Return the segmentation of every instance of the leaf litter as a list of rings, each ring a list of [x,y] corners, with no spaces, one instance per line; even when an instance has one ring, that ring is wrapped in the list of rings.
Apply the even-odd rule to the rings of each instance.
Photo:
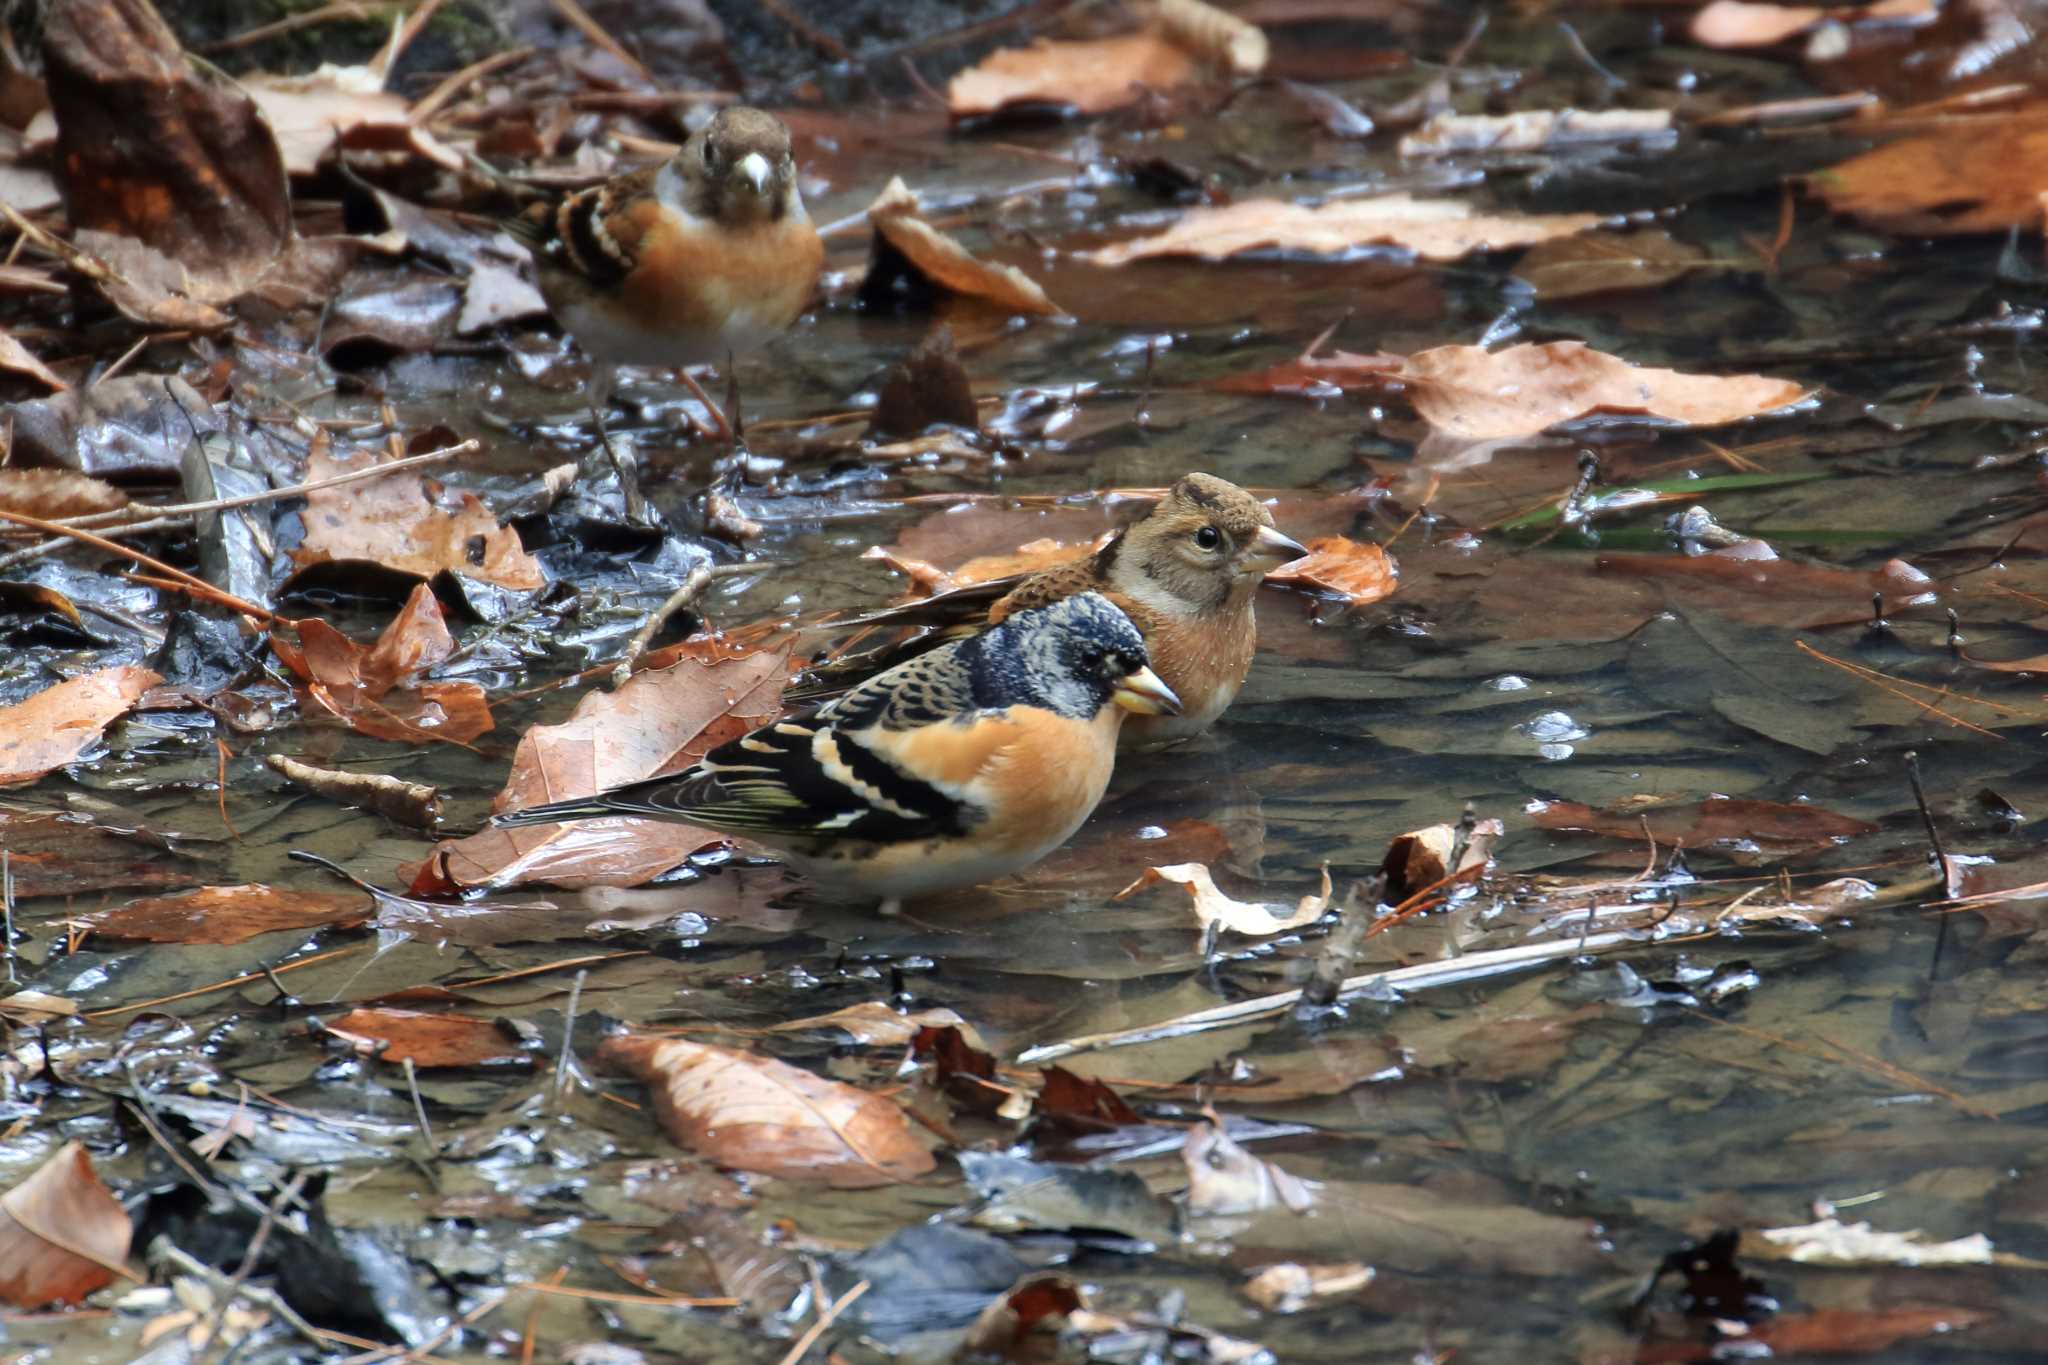
[[[604,78],[600,20],[537,52],[446,55],[434,13],[298,82],[216,79],[110,1],[79,11],[134,38],[164,125],[241,128],[241,142],[107,164],[108,183],[157,186],[122,210],[12,195],[5,504],[39,520],[8,545],[6,700],[20,705],[122,668],[164,679],[33,730],[0,840],[13,927],[3,1095],[23,1143],[114,1093],[145,1139],[92,1153],[147,1235],[170,1230],[178,1311],[121,1309],[113,1330],[291,1343],[334,1331],[423,1351],[493,1339],[574,1355],[595,1295],[616,1341],[679,1358],[807,1330],[822,1351],[915,1337],[1246,1360],[1318,1349],[1288,1315],[1393,1354],[1425,1319],[1507,1354],[1575,1332],[1590,1355],[1621,1317],[1580,1288],[1642,1274],[1708,1216],[1781,1225],[1785,1190],[1914,1172],[1896,1227],[2010,1224],[1949,1176],[2027,1167],[2036,1077],[2002,1034],[2033,1000],[1991,946],[2032,942],[2031,880],[2020,841],[1953,794],[1991,785],[2032,809],[2031,759],[1933,721],[1968,709],[2026,748],[2039,575],[2005,523],[2033,514],[2024,370],[1987,337],[2027,334],[2030,238],[2002,253],[1968,234],[2039,221],[2024,193],[2026,107],[1955,100],[1726,142],[1729,120],[1872,75],[1887,16],[1849,11],[1851,56],[1699,69],[1668,146],[1662,109],[1564,114],[1609,64],[1638,77],[1638,54],[1577,15],[1558,69],[1524,66],[1544,17],[1503,14],[1455,48],[1403,26],[1427,72],[1333,59],[1387,43],[1351,16],[1171,3],[876,47],[855,9],[794,31],[793,83],[837,43],[916,83],[1007,47],[1057,82],[1076,73],[1029,44],[1148,31],[1188,55],[1186,77],[1105,68],[1103,117],[1030,124],[945,132],[947,109],[882,110],[825,86],[793,122],[802,189],[836,249],[822,307],[740,372],[747,452],[689,447],[666,376],[633,375],[594,452],[566,358],[515,258],[488,247],[506,186],[469,174],[471,152],[574,186],[681,143],[729,72]],[[896,589],[965,591],[1078,555],[1180,472],[1210,466],[1255,489],[1314,551],[1259,601],[1262,655],[1239,703],[1201,746],[1120,761],[1113,797],[1063,863],[966,897],[937,929],[828,910],[706,831],[627,825],[475,834],[487,810],[647,776],[779,713],[787,618],[870,611]],[[2016,1321],[1973,1307],[1871,1309],[1838,1269],[1772,1261],[1806,1308],[1627,1340],[1618,1358],[1704,1358],[1717,1349],[1868,1350],[1953,1328],[1994,1350]],[[963,329],[941,442],[862,420],[936,307]],[[1142,872],[1191,864],[1284,930],[1203,946],[1178,902],[1110,899]],[[127,107],[62,73],[51,133],[0,141],[0,173],[48,177],[50,137],[115,153]],[[154,1147],[234,1226],[229,1252],[193,1240],[139,1155]],[[985,1202],[970,1169],[1019,1162],[1001,1197],[1028,1235],[953,1227]],[[323,848],[376,898],[305,891],[291,846]],[[177,187],[214,173],[242,186],[213,240]],[[618,1020],[674,1065],[599,1074]],[[1162,215],[1153,194],[1183,205],[1189,253],[1138,261]],[[1225,1286],[1264,1284],[1265,1318],[1196,1291],[1228,1247]],[[636,464],[662,515],[628,525],[614,463]],[[1342,315],[1352,345],[1249,368]],[[678,1170],[658,1231],[638,1201],[650,1157]],[[449,467],[307,489],[436,447]],[[1893,159],[1843,163],[1842,134],[1904,137]],[[1952,238],[1907,258],[1824,206],[1891,232]],[[1327,858],[1333,884],[1301,906],[1264,904]],[[1263,67],[1297,94],[1238,100],[1228,83]],[[723,506],[769,529],[747,550],[717,540]],[[1927,817],[1894,775],[1908,745],[1926,762]],[[447,85],[404,76],[399,52],[420,37]],[[1953,59],[1999,65],[1995,14]],[[1090,1282],[1023,1260],[1085,1246]],[[293,1185],[272,1161],[377,1176]],[[1125,1213],[1198,1212],[1183,1241]],[[412,1182],[432,1178],[450,1214],[421,1220]],[[202,455],[219,485],[162,494]],[[223,521],[249,533],[238,559],[214,558]],[[857,1206],[817,1200],[818,1183],[869,1187]],[[1474,1316],[1472,1296],[1500,1291],[1522,1311]],[[1699,433],[1756,420],[1743,445]],[[280,772],[324,796],[280,800]]]

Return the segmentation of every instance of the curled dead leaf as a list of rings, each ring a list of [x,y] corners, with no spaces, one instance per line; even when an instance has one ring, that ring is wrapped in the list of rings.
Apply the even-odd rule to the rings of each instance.
[[[1182,1145],[1182,1156],[1188,1179],[1186,1206],[1190,1216],[1222,1216],[1258,1213],[1279,1209],[1300,1215],[1317,1204],[1321,1187],[1258,1158],[1228,1136],[1213,1109],[1208,1111],[1206,1120],[1190,1129]]]
[[[1396,905],[1418,892],[1441,883],[1450,876],[1487,863],[1493,846],[1505,833],[1500,819],[1485,819],[1466,827],[1446,822],[1402,834],[1392,840],[1381,868],[1386,877],[1385,896]],[[1455,853],[1456,867],[1450,865]]]
[[[2039,188],[2048,181],[2048,105],[2037,103],[2009,112],[1990,122],[1977,122],[1892,142],[1806,177],[1806,186],[1833,209],[1884,230],[1902,234],[1943,236],[2007,231],[2008,227],[2036,228],[2044,221]]]
[[[635,1076],[649,1085],[662,1125],[674,1141],[710,1160],[739,1169],[842,1188],[864,1188],[912,1180],[934,1169],[936,1162],[899,1107],[887,1099],[770,1058],[683,1040],[625,1036],[608,1039],[597,1052],[599,1063]]]
[[[1401,137],[1398,153],[1407,158],[1471,152],[1527,152],[1593,143],[1633,141],[1675,142],[1672,111],[1664,109],[1613,109],[1593,111],[1565,110],[1526,110],[1504,115],[1482,115],[1438,112],[1416,130]]]
[[[875,258],[869,267],[871,280],[907,269],[944,293],[976,299],[1010,312],[1052,317],[1062,313],[1038,284],[1014,266],[984,262],[922,218],[916,197],[898,176],[891,180],[867,211],[876,232]]]
[[[1373,1268],[1356,1261],[1337,1264],[1311,1264],[1281,1263],[1265,1267],[1242,1286],[1242,1293],[1266,1311],[1286,1314],[1298,1312],[1312,1305],[1355,1293],[1371,1284],[1376,1275]]]
[[[1229,931],[1252,936],[1267,936],[1313,923],[1328,911],[1332,890],[1327,864],[1322,868],[1320,891],[1302,896],[1291,912],[1283,906],[1238,901],[1217,889],[1207,867],[1199,862],[1146,868],[1139,878],[1115,894],[1113,900],[1124,900],[1149,887],[1165,883],[1183,888],[1198,921],[1204,926],[1215,924]]]
[[[117,510],[130,504],[127,495],[103,480],[65,469],[0,467],[0,509],[50,519],[57,519]]]
[[[278,754],[265,755],[265,764],[288,780],[335,801],[369,810],[410,828],[432,831],[440,820],[440,794],[436,787],[409,782],[387,774],[353,772],[315,766]]]

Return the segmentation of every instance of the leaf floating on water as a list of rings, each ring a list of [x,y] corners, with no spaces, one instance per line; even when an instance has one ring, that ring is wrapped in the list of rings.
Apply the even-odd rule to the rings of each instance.
[[[306,695],[320,708],[364,735],[392,741],[467,743],[494,727],[486,696],[476,683],[460,680],[415,682],[415,675],[446,660],[456,648],[440,605],[427,584],[415,586],[403,607],[371,646],[362,647],[322,620],[306,619],[296,622],[299,644],[295,647],[273,634],[272,651],[306,683]]]
[[[1640,842],[1646,829],[1660,845],[1690,848],[1716,848],[1735,853],[1760,852],[1777,854],[1824,849],[1877,831],[1879,826],[1816,806],[1714,796],[1697,803],[1675,804],[1652,803],[1601,811],[1570,801],[1536,801],[1527,808],[1533,823],[1545,829],[1585,831]]]
[[[1308,1307],[1357,1292],[1369,1286],[1375,1277],[1374,1268],[1357,1262],[1303,1265],[1284,1263],[1269,1266],[1255,1275],[1241,1287],[1243,1293],[1264,1310],[1284,1314],[1299,1312]]]
[[[871,1187],[911,1180],[934,1169],[936,1162],[899,1106],[882,1097],[769,1058],[688,1041],[628,1036],[608,1039],[597,1052],[598,1063],[632,1074],[650,1087],[663,1126],[673,1140],[707,1159],[739,1169],[846,1189]]]
[[[1543,300],[1558,301],[1656,287],[1673,282],[1712,260],[1707,253],[1656,228],[1624,233],[1585,234],[1538,244],[1522,257],[1512,273],[1530,285]]]
[[[1016,106],[1051,106],[1085,114],[1103,113],[1136,102],[1145,92],[1169,90],[1196,80],[1208,66],[1238,76],[1255,75],[1266,66],[1269,48],[1265,34],[1254,25],[1200,0],[1148,0],[1141,9],[1152,22],[1139,32],[1081,41],[1038,39],[1028,47],[1000,49],[947,82],[946,104],[954,119],[976,118]]]
[[[114,910],[83,918],[95,933],[116,939],[171,943],[233,945],[270,932],[333,927],[354,927],[369,921],[373,909],[361,895],[297,890],[260,884],[202,887],[176,894],[135,900]]]
[[[501,524],[473,492],[454,491],[455,510],[444,510],[441,499],[418,474],[406,471],[307,493],[303,515],[305,538],[293,558],[302,566],[329,560],[363,559],[427,579],[444,570],[522,591],[541,588],[546,581],[537,561],[523,549],[517,530]],[[306,481],[314,482],[364,467],[361,459],[340,460],[320,448],[307,458]]]
[[[1973,121],[1928,135],[1895,141],[1808,176],[1805,185],[1832,209],[1897,234],[1948,236],[2038,228],[2042,221],[2040,188],[2048,182],[2048,106],[2037,102],[1990,121]]]
[[[1283,586],[1299,587],[1344,598],[1351,606],[1365,605],[1389,597],[1398,585],[1398,566],[1384,548],[1376,544],[1356,542],[1343,537],[1321,537],[1308,542],[1309,555],[1281,566],[1266,575],[1266,583]]]
[[[857,1045],[893,1047],[909,1045],[925,1029],[955,1028],[964,1031],[963,1036],[971,1046],[981,1047],[981,1040],[956,1012],[940,1006],[913,1012],[903,1012],[882,1001],[868,1001],[845,1007],[832,1013],[776,1024],[768,1031],[778,1033],[832,1030],[844,1033]]]
[[[1186,1209],[1191,1216],[1239,1215],[1281,1209],[1300,1215],[1317,1205],[1321,1185],[1305,1180],[1254,1156],[1227,1135],[1221,1121],[1212,1109],[1204,1122],[1189,1130],[1181,1151],[1188,1178]]]
[[[1878,1231],[1868,1222],[1846,1224],[1832,1217],[1811,1224],[1758,1230],[1759,1236],[1785,1259],[1807,1264],[1932,1266],[1937,1265],[1988,1265],[1994,1263],[1995,1255],[1991,1240],[1981,1233],[1943,1242],[1928,1242],[1918,1230],[1899,1233]]]
[[[395,1064],[410,1060],[420,1069],[532,1064],[535,1058],[493,1020],[470,1016],[384,1008],[357,1008],[325,1023],[324,1033],[348,1042],[358,1051]]]
[[[1756,375],[1722,377],[1635,366],[1577,341],[1517,344],[1494,352],[1475,346],[1445,346],[1409,355],[1400,375],[1410,386],[1410,402],[1433,429],[1454,438],[1481,440],[1537,435],[1559,424],[1596,416],[1636,416],[1688,426],[1719,426],[1781,411],[1814,396],[1798,382]]]
[[[1742,49],[1772,46],[1810,31],[1825,19],[1848,24],[1879,20],[1891,27],[1935,20],[1940,12],[1932,0],[1878,0],[1872,4],[1824,9],[1812,6],[1754,3],[1750,0],[1712,0],[1695,14],[1688,33],[1694,42],[1716,49]]]
[[[125,1266],[132,1235],[130,1218],[120,1202],[100,1180],[82,1143],[70,1140],[24,1180],[0,1196],[0,1299],[17,1308],[33,1309],[55,1304],[74,1305],[120,1276],[133,1277]]]
[[[1214,923],[1224,929],[1249,936],[1268,936],[1312,923],[1328,912],[1332,890],[1327,866],[1323,867],[1320,892],[1302,896],[1291,912],[1283,906],[1237,901],[1217,888],[1207,867],[1199,862],[1146,868],[1139,878],[1115,894],[1113,900],[1124,900],[1151,886],[1166,884],[1183,888],[1196,917],[1204,927]]]
[[[71,763],[95,743],[108,725],[132,708],[144,692],[162,682],[161,675],[139,665],[123,664],[93,672],[57,684],[0,711],[0,786],[34,782],[55,768]]]
[[[1480,214],[1461,201],[1416,199],[1404,193],[1367,198],[1335,200],[1313,207],[1276,199],[1248,199],[1226,207],[1192,209],[1165,231],[1077,254],[1077,259],[1100,266],[1119,266],[1135,260],[1166,256],[1191,256],[1216,262],[1252,250],[1338,257],[1369,246],[1401,246],[1430,261],[1453,261],[1477,252],[1520,247],[1585,231],[1602,221],[1594,214],[1523,216]]]

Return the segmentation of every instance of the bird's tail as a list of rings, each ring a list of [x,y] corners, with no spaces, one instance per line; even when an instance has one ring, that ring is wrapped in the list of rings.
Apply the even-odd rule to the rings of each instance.
[[[624,813],[602,796],[553,802],[498,814],[492,817],[490,824],[497,828],[514,828],[559,822],[619,815]]]

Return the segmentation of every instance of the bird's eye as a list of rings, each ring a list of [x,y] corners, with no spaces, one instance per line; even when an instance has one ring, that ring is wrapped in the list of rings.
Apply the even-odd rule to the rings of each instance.
[[[1213,526],[1203,526],[1195,534],[1194,541],[1198,548],[1205,550],[1211,550],[1217,547],[1221,541],[1221,533]]]
[[[704,165],[708,168],[715,166],[715,156],[712,143],[707,139],[703,145],[701,154]]]

